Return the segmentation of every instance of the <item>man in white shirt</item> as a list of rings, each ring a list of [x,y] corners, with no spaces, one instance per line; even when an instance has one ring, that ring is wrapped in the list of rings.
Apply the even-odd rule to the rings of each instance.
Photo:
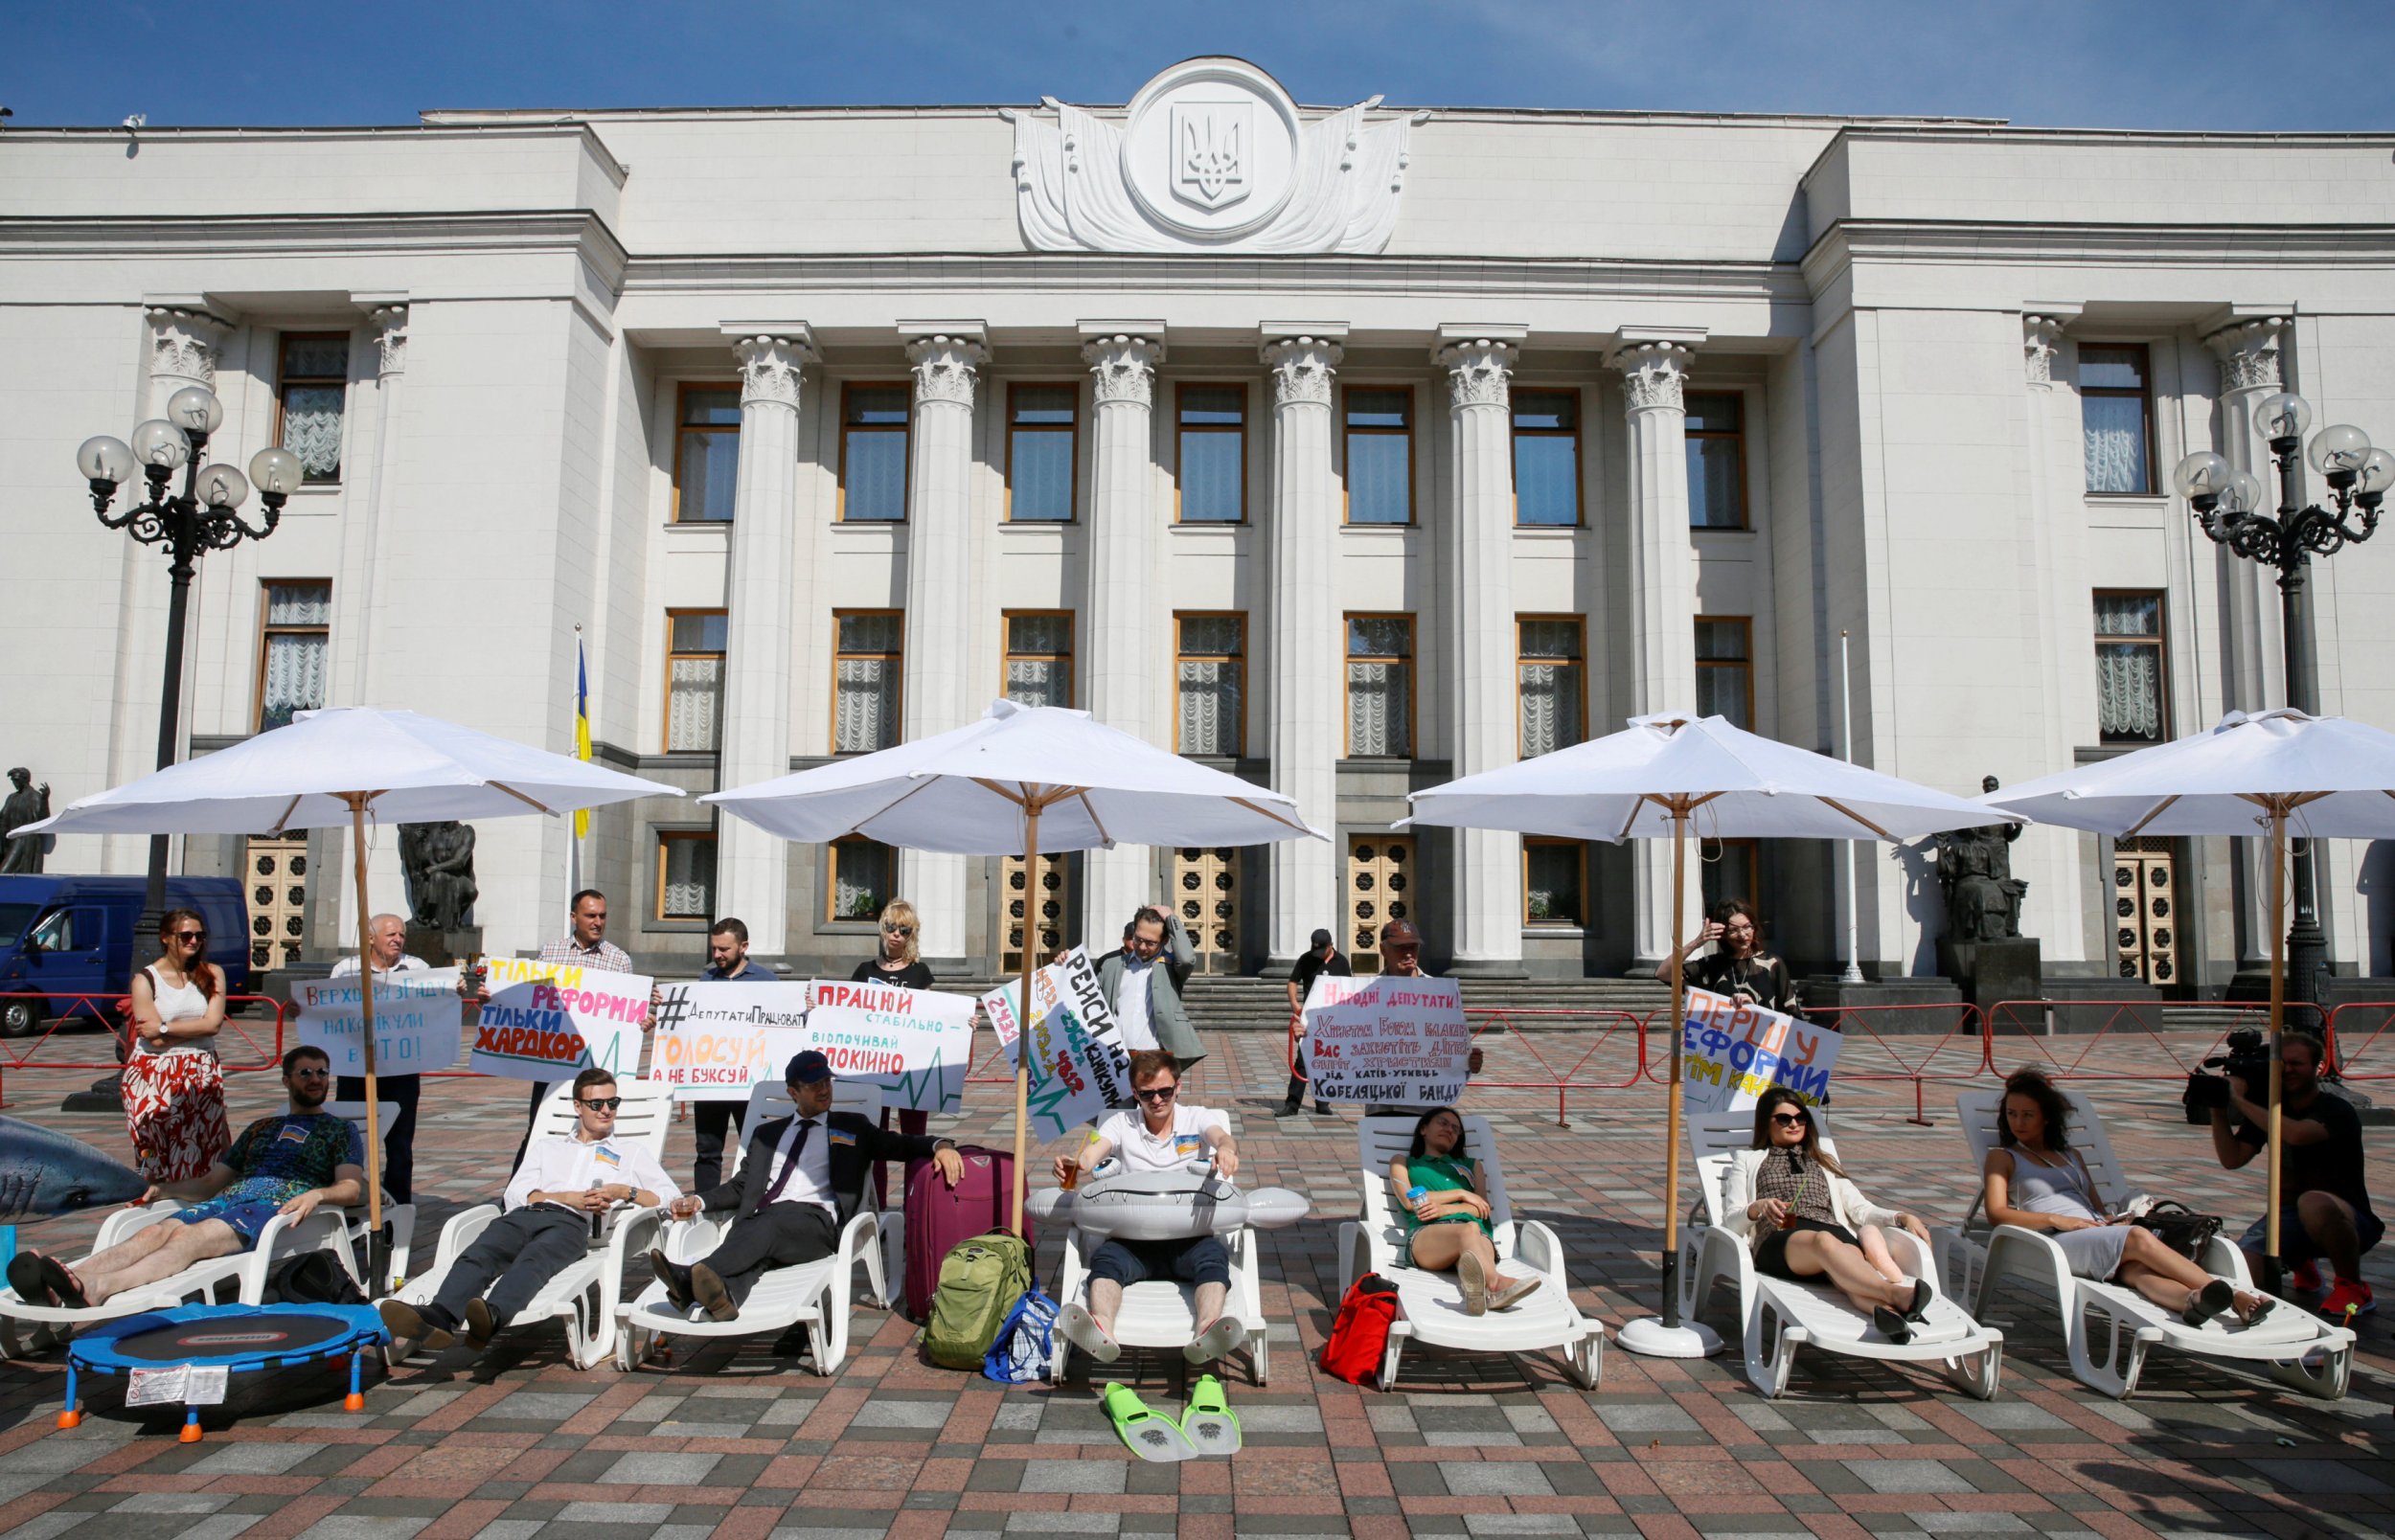
[[[612,1073],[588,1068],[573,1081],[578,1124],[572,1134],[534,1141],[504,1191],[502,1216],[491,1223],[451,1267],[433,1302],[421,1309],[395,1298],[382,1301],[377,1309],[394,1339],[393,1357],[403,1357],[414,1343],[437,1352],[450,1347],[460,1324],[476,1350],[486,1347],[497,1328],[522,1310],[548,1280],[587,1252],[597,1221],[621,1203],[651,1208],[681,1196],[654,1156],[641,1146],[612,1140],[620,1098]]]
[[[1196,952],[1176,914],[1152,907],[1141,908],[1127,928],[1122,949],[1100,960],[1095,966],[1100,988],[1113,1008],[1127,1050],[1159,1050],[1172,1054],[1184,1071],[1205,1056],[1205,1048],[1189,1021],[1178,988],[1196,963]]]
[[[1088,1306],[1067,1305],[1058,1318],[1058,1328],[1100,1363],[1113,1363],[1121,1351],[1111,1333],[1127,1285],[1154,1279],[1193,1286],[1197,1333],[1182,1353],[1194,1366],[1208,1363],[1230,1351],[1243,1337],[1241,1324],[1223,1316],[1229,1280],[1229,1257],[1221,1241],[1210,1233],[1181,1239],[1136,1241],[1109,1238],[1090,1257]],[[1170,1053],[1151,1049],[1131,1054],[1129,1075],[1138,1107],[1109,1113],[1078,1156],[1060,1156],[1055,1164],[1059,1181],[1075,1180],[1113,1155],[1130,1171],[1175,1171],[1210,1157],[1215,1170],[1227,1179],[1237,1173],[1240,1160],[1223,1113],[1177,1100],[1181,1072]]]
[[[422,1077],[417,1075],[377,1075],[376,1098],[396,1103],[397,1111],[384,1126],[385,1153],[381,1173],[383,1188],[397,1203],[412,1203],[412,1143],[421,1095]],[[378,981],[389,975],[429,969],[427,962],[404,951],[404,922],[398,915],[383,913],[370,917],[368,943],[375,978]],[[362,1076],[339,1076],[333,1094],[336,1100],[358,1102],[366,1097],[366,1083]],[[330,978],[354,977],[359,973],[359,959],[346,955],[332,963]]]

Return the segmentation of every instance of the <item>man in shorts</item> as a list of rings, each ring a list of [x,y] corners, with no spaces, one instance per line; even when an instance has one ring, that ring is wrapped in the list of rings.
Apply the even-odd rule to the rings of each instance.
[[[164,1196],[191,1205],[70,1270],[55,1258],[23,1252],[8,1265],[9,1282],[27,1302],[83,1307],[97,1305],[119,1294],[171,1278],[201,1261],[253,1249],[268,1223],[280,1214],[297,1223],[324,1205],[350,1206],[364,1201],[364,1143],[351,1121],[323,1110],[331,1083],[329,1057],[319,1049],[304,1047],[287,1052],[281,1066],[290,1110],[251,1123],[203,1175],[186,1182],[152,1185],[136,1203],[147,1204]]]

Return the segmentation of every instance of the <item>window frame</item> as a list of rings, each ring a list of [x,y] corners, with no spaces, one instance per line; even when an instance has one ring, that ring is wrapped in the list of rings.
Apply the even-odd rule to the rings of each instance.
[[[309,487],[332,487],[344,485],[347,463],[351,352],[354,347],[354,332],[345,329],[293,329],[277,332],[276,349],[275,414],[272,442],[278,446],[284,446],[287,394],[291,386],[319,387],[337,384],[341,392],[341,461],[335,474],[329,478],[316,478],[303,473],[302,490]],[[289,375],[284,371],[288,343],[337,340],[345,344],[344,374],[337,378],[328,375]]]
[[[1526,931],[1585,931],[1589,929],[1588,845],[1586,841],[1562,837],[1523,835],[1521,845],[1521,898],[1520,926]],[[1569,847],[1575,850],[1581,916],[1572,919],[1536,918],[1530,913],[1530,861],[1532,849],[1537,847]]]
[[[1341,487],[1341,528],[1410,529],[1419,527],[1415,482],[1419,458],[1414,454],[1416,422],[1415,388],[1404,384],[1344,384],[1340,387],[1337,457]],[[1356,521],[1352,516],[1352,483],[1349,473],[1349,446],[1352,438],[1359,434],[1374,437],[1401,437],[1406,442],[1406,458],[1404,481],[1405,517],[1400,521]],[[1403,403],[1404,424],[1399,428],[1352,426],[1348,421],[1352,400],[1358,393],[1395,396]]]
[[[898,607],[866,607],[835,608],[832,611],[831,666],[832,672],[827,742],[833,758],[847,758],[865,751],[843,751],[838,748],[839,691],[839,666],[846,659],[888,658],[895,666],[897,674],[896,708],[900,742],[904,740],[903,716],[905,688],[905,643],[904,611]],[[842,619],[887,615],[896,622],[897,645],[890,653],[845,650],[841,639]]]
[[[1080,697],[1081,672],[1077,667],[1078,626],[1077,611],[1051,606],[1001,610],[1000,675],[997,685],[997,698],[1010,698],[1007,693],[1009,667],[1013,661],[1063,661],[1073,671],[1064,706],[1073,708]],[[1012,646],[1012,622],[1016,618],[1061,616],[1066,619],[1067,647],[1063,653],[1015,653]]]
[[[1176,380],[1174,396],[1174,523],[1176,527],[1186,522],[1200,528],[1239,528],[1250,523],[1248,491],[1251,409],[1249,380]],[[1236,483],[1239,492],[1239,517],[1231,520],[1209,519],[1185,520],[1182,515],[1184,439],[1189,434],[1237,434],[1240,438],[1239,465]],[[1193,390],[1233,390],[1240,400],[1240,418],[1237,424],[1190,424],[1183,421],[1186,395]]]
[[[1696,666],[1699,678],[1705,670],[1731,668],[1743,668],[1745,675],[1745,730],[1756,732],[1754,623],[1752,615],[1699,615],[1694,618],[1694,624],[1735,623],[1740,628],[1745,641],[1743,656],[1735,660],[1696,658]],[[1696,639],[1692,631],[1692,648]]]
[[[1410,761],[1419,758],[1417,697],[1419,679],[1419,639],[1415,612],[1368,610],[1342,612],[1342,669],[1340,706],[1342,725],[1343,759]],[[1406,755],[1357,755],[1354,749],[1353,736],[1354,714],[1348,692],[1354,688],[1348,670],[1357,662],[1403,662],[1406,668],[1405,734]],[[1359,620],[1380,620],[1403,619],[1406,626],[1406,651],[1399,658],[1353,652],[1353,622]]]
[[[1231,662],[1237,669],[1239,709],[1234,726],[1235,746],[1229,756],[1236,759],[1246,755],[1247,682],[1247,652],[1249,634],[1246,612],[1235,610],[1194,610],[1174,612],[1175,668],[1174,673],[1174,753],[1185,754],[1181,741],[1180,666],[1185,661]],[[1183,646],[1183,622],[1190,620],[1235,619],[1239,625],[1239,650],[1236,654],[1188,653]]]
[[[1582,736],[1574,742],[1585,742],[1588,726],[1588,670],[1586,659],[1586,628],[1585,616],[1572,613],[1517,613],[1515,618],[1517,671],[1515,741],[1517,759],[1521,758],[1523,716],[1523,690],[1522,669],[1533,662],[1556,662],[1560,659],[1530,659],[1522,650],[1523,626],[1527,623],[1571,623],[1577,638],[1574,652],[1569,662],[1579,672],[1579,719]],[[1574,745],[1559,744],[1557,752]]]
[[[2107,735],[2104,731],[2099,701],[2098,744],[2127,747],[2151,746],[2171,741],[2173,735],[2170,668],[2168,593],[2166,589],[2104,587],[2090,591],[2091,647],[2112,645],[2151,646],[2156,654],[2156,674],[2158,735],[2152,739]],[[2156,605],[2156,630],[2148,636],[2128,635],[2093,629],[2094,605],[2106,597],[2151,599]],[[2098,654],[2091,650],[2090,663],[2096,662]],[[2096,681],[2101,694],[2101,673]]]
[[[907,523],[911,497],[911,438],[913,422],[912,382],[866,379],[842,381],[838,423],[837,482],[834,523],[847,523],[848,469],[851,434],[897,435],[905,442],[901,461],[901,495],[895,518],[862,518],[853,521],[864,525],[887,526]],[[849,405],[853,393],[861,390],[897,390],[906,393],[907,408],[903,421],[897,424],[853,424],[849,418]]]
[[[827,926],[865,927],[876,924],[880,910],[896,895],[898,877],[897,865],[899,847],[852,832],[824,842],[823,882],[820,923]],[[874,914],[867,916],[836,914],[840,851],[842,846],[877,846],[885,852],[889,861],[887,889]]]
[[[1686,410],[1683,410],[1683,437],[1690,442],[1728,441],[1734,444],[1737,459],[1738,520],[1735,524],[1698,523],[1694,516],[1696,503],[1692,496],[1690,530],[1710,532],[1747,532],[1753,530],[1749,483],[1749,458],[1746,453],[1746,423],[1750,414],[1746,391],[1735,388],[1687,391],[1687,396],[1716,396],[1732,398],[1738,403],[1738,427],[1734,430],[1685,428]]]
[[[1004,525],[1023,524],[1028,527],[1060,528],[1079,523],[1080,429],[1083,405],[1080,381],[1030,379],[1007,382],[1006,413],[1002,425],[1006,437]],[[1061,432],[1067,437],[1070,482],[1066,516],[1061,519],[1029,518],[1018,520],[1014,512],[1015,435],[1023,432],[1049,434]],[[1015,399],[1021,390],[1045,388],[1068,390],[1072,398],[1072,419],[1067,424],[1018,424],[1015,420]]]
[[[717,746],[706,750],[673,750],[671,724],[673,700],[673,667],[676,659],[713,657],[725,661],[718,689],[728,686],[728,607],[670,607],[665,610],[665,645],[663,665],[659,753],[719,754],[721,735],[720,697],[717,724]],[[725,647],[720,651],[682,651],[675,648],[674,623],[678,618],[722,616],[726,623]]]
[[[711,828],[655,829],[655,879],[651,909],[651,922],[659,924],[683,924],[711,922],[715,917],[713,913],[700,915],[668,914],[665,899],[671,867],[668,850],[676,842],[703,842],[716,846],[718,862],[720,854],[718,830]],[[715,881],[711,881],[708,896],[711,912],[718,895]],[[720,878],[719,863],[715,876]]]
[[[259,581],[259,597],[255,675],[250,721],[253,734],[270,731],[263,723],[265,685],[271,638],[280,635],[324,637],[327,653],[328,672],[330,664],[331,600],[331,579],[308,578],[262,578]],[[271,588],[315,586],[324,592],[328,621],[321,626],[271,623]]]
[[[739,381],[695,379],[676,382],[673,421],[674,436],[669,523],[698,526],[728,525],[736,521],[737,513],[722,519],[696,518],[685,520],[680,512],[683,485],[683,456],[686,441],[693,434],[712,435],[729,433],[736,439],[741,427],[738,419],[729,424],[690,423],[685,420],[686,397],[693,391],[730,392],[737,399],[741,387]]]
[[[1509,465],[1514,508],[1514,527],[1517,530],[1576,530],[1585,527],[1585,501],[1583,484],[1585,456],[1584,430],[1585,419],[1584,393],[1577,385],[1517,387],[1508,394],[1509,450],[1513,463]],[[1571,482],[1573,517],[1565,523],[1524,523],[1521,516],[1517,442],[1523,437],[1570,440],[1573,446]],[[1560,396],[1571,398],[1572,428],[1522,428],[1516,416],[1514,402],[1523,396]]]
[[[2161,494],[2156,463],[2154,352],[2152,342],[2081,339],[2076,375],[2084,378],[2088,350],[2133,351],[2140,355],[2139,374],[2144,384],[2134,389],[2112,386],[2089,386],[2074,380],[2081,399],[2083,460],[2086,431],[2086,402],[2090,398],[2116,400],[2133,398],[2139,402],[2144,448],[2143,461],[2145,485],[2139,488],[2108,490],[2086,487],[2086,495],[2092,497],[2154,497]]]

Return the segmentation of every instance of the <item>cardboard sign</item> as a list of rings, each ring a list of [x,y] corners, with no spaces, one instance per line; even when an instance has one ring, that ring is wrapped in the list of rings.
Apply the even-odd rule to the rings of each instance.
[[[413,1075],[446,1069],[457,1060],[462,1037],[462,1002],[456,993],[457,968],[380,974],[374,986],[376,1069],[378,1075]],[[325,1051],[335,1076],[363,1076],[363,976],[353,975],[297,985],[292,1002],[298,1007],[297,1044]]]
[[[1467,1082],[1471,1039],[1456,980],[1423,977],[1317,977],[1304,1007],[1306,1068],[1316,1098],[1427,1106],[1450,1104],[1460,1099]]]
[[[1682,1041],[1683,1104],[1693,1112],[1730,1111],[1752,1107],[1761,1093],[1774,1084],[1790,1087],[1809,1105],[1818,1103],[1826,1094],[1843,1037],[1836,1030],[1808,1023],[1745,1000],[1690,987],[1687,991]]]
[[[824,1052],[835,1076],[880,1086],[885,1106],[950,1113],[960,1110],[965,1078],[969,1069],[975,1001],[968,996],[870,983],[818,980],[809,985],[811,1002],[802,1046]]]
[[[604,1068],[627,1078],[638,1071],[642,1029],[648,1016],[652,981],[648,977],[522,959],[486,959],[490,1002],[483,1006],[468,1069],[474,1073],[547,1083],[571,1078],[583,1068]]]
[[[648,1078],[672,1085],[675,1100],[746,1100],[754,1084],[780,1084],[789,1058],[805,1047],[809,986],[803,984],[699,981],[661,985]]]
[[[1131,1103],[1128,1055],[1110,1007],[1099,988],[1095,967],[1084,949],[1077,946],[1060,962],[1040,969],[1032,976],[1028,1104],[1032,1134],[1042,1141],[1054,1140],[1115,1108]],[[980,1001],[1014,1062],[1020,1063],[1022,1033],[1016,1024],[1019,984],[991,992]]]

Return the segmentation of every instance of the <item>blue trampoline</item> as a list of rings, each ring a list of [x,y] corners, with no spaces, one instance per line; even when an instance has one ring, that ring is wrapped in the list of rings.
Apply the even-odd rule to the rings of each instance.
[[[189,1305],[141,1314],[95,1325],[74,1341],[69,1349],[66,1402],[57,1425],[67,1429],[80,1425],[79,1376],[84,1373],[112,1375],[183,1367],[223,1368],[229,1374],[263,1372],[350,1356],[352,1361],[346,1410],[362,1411],[361,1374],[366,1352],[388,1343],[388,1334],[374,1307],[361,1305],[302,1304],[254,1305]],[[197,1405],[188,1405],[181,1441],[197,1441],[201,1436]]]

